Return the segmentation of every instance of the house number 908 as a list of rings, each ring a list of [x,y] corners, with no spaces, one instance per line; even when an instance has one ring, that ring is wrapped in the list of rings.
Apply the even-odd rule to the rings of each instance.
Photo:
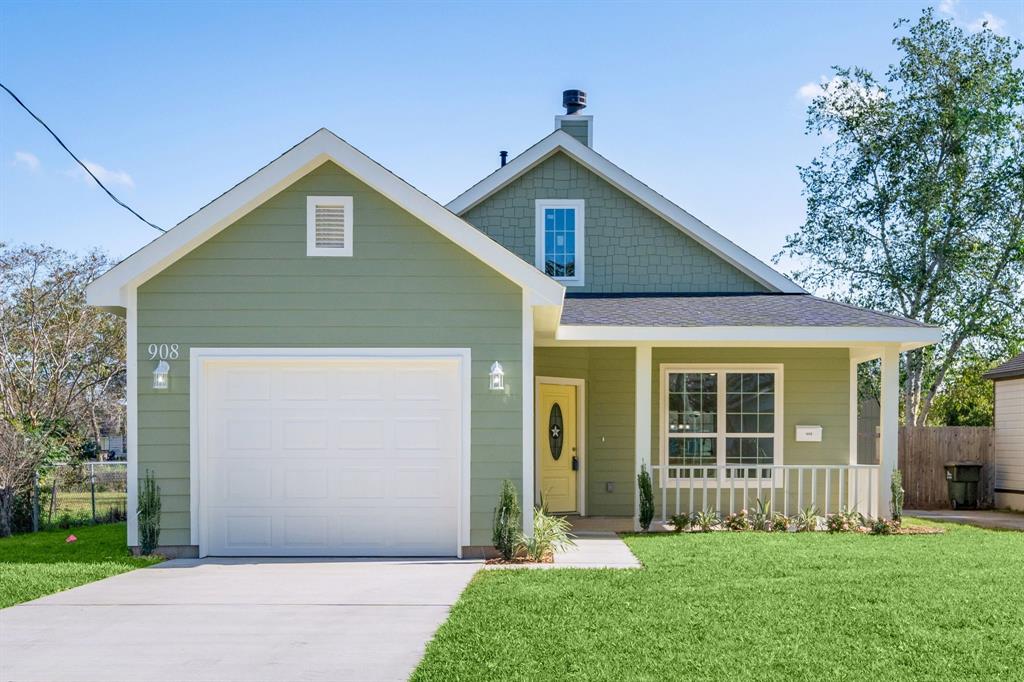
[[[179,344],[175,343],[171,344],[157,344],[153,343],[148,346],[149,359],[154,360],[154,359],[167,360],[175,360],[179,358]]]

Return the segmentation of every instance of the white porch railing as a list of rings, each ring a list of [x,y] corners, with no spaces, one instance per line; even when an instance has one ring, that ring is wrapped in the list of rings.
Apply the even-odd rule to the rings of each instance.
[[[819,515],[834,513],[844,508],[871,517],[879,516],[879,465],[731,465],[725,466],[655,465],[651,467],[657,515],[663,523],[672,515],[696,512],[710,508],[724,515],[744,509],[750,510],[758,499],[771,502],[771,510],[790,516],[813,504]]]

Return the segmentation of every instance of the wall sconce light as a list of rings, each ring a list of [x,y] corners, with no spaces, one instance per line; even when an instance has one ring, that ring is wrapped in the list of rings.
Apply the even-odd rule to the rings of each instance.
[[[504,384],[504,371],[500,362],[495,361],[492,365],[490,371],[490,390],[495,391],[503,391],[505,387]]]
[[[169,372],[170,366],[166,361],[161,360],[153,371],[153,389],[164,390],[169,387]]]

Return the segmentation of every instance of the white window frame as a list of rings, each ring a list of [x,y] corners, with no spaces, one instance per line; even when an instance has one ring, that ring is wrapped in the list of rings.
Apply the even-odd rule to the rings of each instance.
[[[570,208],[575,210],[575,275],[571,277],[551,277],[557,281],[567,285],[576,286],[582,286],[585,282],[585,265],[584,261],[585,247],[585,200],[567,199],[536,199],[535,204],[535,265],[542,273],[546,272],[545,265],[546,255],[544,233],[544,213],[547,208]]]
[[[783,450],[784,434],[784,364],[757,364],[727,363],[723,364],[660,364],[659,409],[659,462],[664,467],[668,467],[668,449],[670,437],[668,433],[668,378],[670,373],[719,373],[716,409],[716,432],[703,436],[716,439],[716,466],[726,466],[726,439],[741,437],[766,437],[762,434],[726,433],[726,373],[771,373],[775,375],[775,396],[773,462],[771,466],[781,466],[784,462]],[[708,479],[693,477],[693,481],[701,481],[700,485],[710,487],[732,485],[728,479]],[[776,486],[781,485],[781,478],[776,471],[772,478]],[[667,476],[667,480],[688,480],[692,479]],[[750,480],[763,482],[768,479],[755,478]],[[748,468],[757,468],[753,465],[736,465]]]
[[[353,196],[307,196],[307,228],[306,237],[307,245],[306,256],[311,257],[351,257],[353,253],[354,222],[353,217]],[[316,242],[316,205],[339,205],[343,207],[345,218],[345,246],[340,248],[317,247]]]

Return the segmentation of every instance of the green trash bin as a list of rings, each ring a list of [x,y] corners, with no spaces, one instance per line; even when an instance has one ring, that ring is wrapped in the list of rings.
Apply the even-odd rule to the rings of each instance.
[[[982,464],[976,462],[950,462],[945,465],[946,476],[951,507],[955,509],[966,508],[977,508],[978,496],[978,489]]]

